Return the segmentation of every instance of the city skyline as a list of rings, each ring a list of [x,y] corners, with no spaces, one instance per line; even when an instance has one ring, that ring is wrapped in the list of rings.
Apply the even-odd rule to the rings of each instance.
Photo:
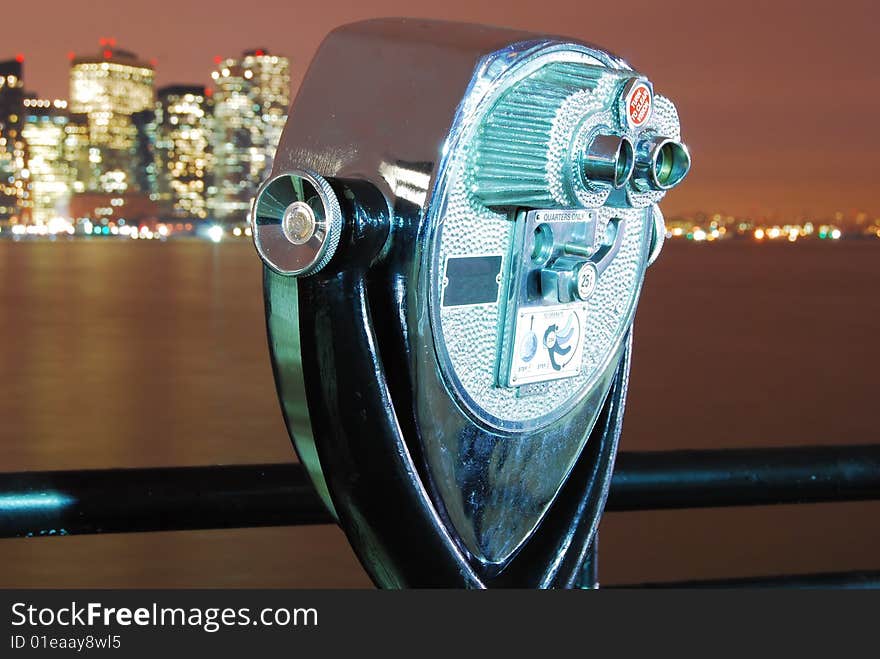
[[[102,37],[94,53],[69,53],[69,97],[61,99],[44,98],[32,88],[22,53],[0,63],[0,222],[47,227],[50,233],[92,233],[92,224],[115,229],[130,223],[209,219],[227,224],[242,224],[259,182],[271,166],[290,103],[290,60],[261,48],[246,50],[238,56],[216,57],[210,75],[213,85],[169,85],[157,87],[153,62],[119,46],[116,38]]]
[[[4,33],[4,56],[24,53],[32,86],[44,96],[64,96],[66,53],[89,51],[100,36],[112,36],[128,48],[157,61],[157,86],[178,83],[206,83],[215,56],[260,46],[291,58],[294,91],[320,42],[331,29],[343,23],[379,16],[403,15],[484,23],[581,38],[616,52],[655,81],[658,92],[675,98],[682,117],[683,134],[695,160],[687,182],[669,194],[663,207],[670,215],[704,210],[755,216],[775,212],[791,218],[803,213],[826,215],[858,209],[880,216],[880,186],[874,154],[880,150],[880,135],[865,129],[865,122],[880,109],[880,92],[874,62],[875,25],[870,1],[842,0],[836,3],[780,1],[772,3],[744,2],[728,5],[681,0],[671,4],[637,0],[626,3],[549,0],[538,5],[514,0],[503,6],[449,0],[441,5],[425,0],[375,0],[369,4],[350,2],[292,7],[289,3],[266,0],[251,10],[232,0],[217,0],[208,10],[202,4],[163,0],[140,4],[99,0],[84,4],[46,0],[37,7],[16,10],[16,27]]]

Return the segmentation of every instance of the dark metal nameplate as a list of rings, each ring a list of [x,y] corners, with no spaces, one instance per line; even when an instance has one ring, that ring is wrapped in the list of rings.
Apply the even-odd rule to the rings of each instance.
[[[497,302],[501,277],[502,255],[486,255],[484,256],[453,257],[447,258],[445,271],[443,299],[442,306],[460,306],[493,303]]]

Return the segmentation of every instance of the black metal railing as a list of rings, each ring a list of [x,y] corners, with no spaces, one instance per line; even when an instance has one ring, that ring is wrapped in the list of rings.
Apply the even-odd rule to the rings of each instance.
[[[83,534],[207,529],[333,523],[332,519],[311,486],[300,464],[280,464],[0,473],[0,538],[61,536]],[[618,457],[606,510],[627,511],[870,500],[880,500],[880,445],[642,452],[622,452]],[[880,587],[880,572],[852,572],[835,574],[803,575],[667,584],[642,584],[652,586],[713,587],[750,586]]]

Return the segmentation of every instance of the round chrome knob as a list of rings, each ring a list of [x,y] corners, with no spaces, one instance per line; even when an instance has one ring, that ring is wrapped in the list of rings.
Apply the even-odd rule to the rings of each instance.
[[[306,202],[299,201],[295,201],[286,209],[282,220],[282,229],[285,236],[289,241],[295,245],[303,245],[314,235],[317,225],[317,219],[314,212]]]
[[[318,272],[330,261],[337,249],[342,227],[342,212],[335,193],[327,180],[312,172],[296,170],[274,176],[263,184],[257,194],[252,207],[251,220],[255,246],[265,264],[282,275],[305,276]]]

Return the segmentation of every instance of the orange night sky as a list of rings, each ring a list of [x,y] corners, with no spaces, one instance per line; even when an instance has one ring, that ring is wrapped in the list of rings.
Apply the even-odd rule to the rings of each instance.
[[[685,0],[607,2],[563,0],[480,2],[472,0],[337,0],[333,2],[215,0],[211,2],[102,0],[48,1],[18,4],[5,10],[0,59],[24,53],[26,87],[44,96],[67,98],[67,52],[96,52],[100,36],[114,36],[122,47],[158,61],[158,83],[209,83],[214,55],[234,55],[247,48],[262,47],[292,57],[293,85],[297,85],[322,36],[338,24],[378,16],[413,16],[487,23],[571,36],[590,41],[619,54],[652,79],[658,92],[670,96],[680,108],[684,137],[693,152],[694,168],[685,184],[669,194],[664,206],[669,214],[699,210],[757,214],[775,211],[783,217],[804,212],[824,214],[859,209],[880,216],[880,136],[876,118],[880,109],[880,69],[876,52],[880,28],[880,5],[871,1],[841,0],[834,2],[720,2]]]

